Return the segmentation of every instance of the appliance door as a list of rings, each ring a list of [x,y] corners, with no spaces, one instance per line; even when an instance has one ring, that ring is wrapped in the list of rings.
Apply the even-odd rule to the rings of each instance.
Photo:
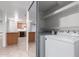
[[[61,40],[56,40],[58,39],[54,40],[56,39],[49,39],[51,38],[45,40],[45,56],[48,57],[73,57],[74,55],[74,45],[68,42],[65,42]]]

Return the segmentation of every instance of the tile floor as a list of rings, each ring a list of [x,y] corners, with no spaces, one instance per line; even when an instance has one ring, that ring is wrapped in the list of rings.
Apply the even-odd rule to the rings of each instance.
[[[26,38],[19,38],[18,40],[18,44],[16,45],[9,46],[5,48],[0,48],[0,57],[35,57],[36,55],[36,49],[35,42],[29,43],[29,48],[27,46]],[[28,52],[27,49],[28,48]]]
[[[5,48],[0,48],[0,57],[27,57],[28,55],[26,47],[26,38],[20,38],[17,40],[19,40],[17,45],[9,46]]]
[[[35,57],[36,55],[36,47],[35,42],[31,42],[30,44],[29,42],[28,54],[29,57]]]

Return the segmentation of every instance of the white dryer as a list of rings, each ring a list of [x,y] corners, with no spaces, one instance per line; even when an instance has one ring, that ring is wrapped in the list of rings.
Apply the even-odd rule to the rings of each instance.
[[[45,57],[79,57],[79,37],[74,37],[62,36],[52,35],[49,35],[45,36]]]

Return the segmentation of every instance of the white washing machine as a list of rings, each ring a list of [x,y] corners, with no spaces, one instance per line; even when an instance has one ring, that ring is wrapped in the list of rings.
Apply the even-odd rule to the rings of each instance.
[[[65,36],[67,37],[63,36],[50,35],[46,35],[48,36],[45,36],[45,57],[79,57],[79,37],[71,37]]]

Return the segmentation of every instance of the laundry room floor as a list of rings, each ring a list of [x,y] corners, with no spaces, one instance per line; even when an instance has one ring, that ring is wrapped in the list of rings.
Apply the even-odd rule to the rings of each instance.
[[[24,37],[18,39],[18,44],[17,45],[9,46],[5,48],[0,48],[0,57],[28,57],[28,54],[26,42],[26,38]]]

